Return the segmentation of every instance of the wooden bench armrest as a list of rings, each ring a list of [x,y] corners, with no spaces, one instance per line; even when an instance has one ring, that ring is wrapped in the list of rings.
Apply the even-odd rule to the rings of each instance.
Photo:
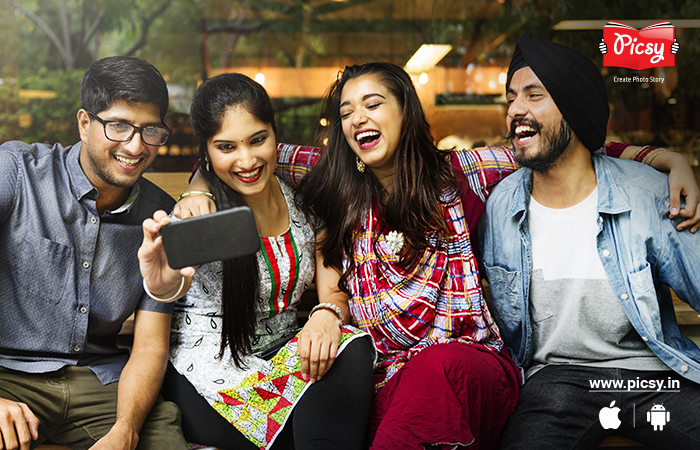
[[[686,303],[680,300],[675,293],[671,290],[677,320],[679,325],[700,325],[700,314],[692,308]]]

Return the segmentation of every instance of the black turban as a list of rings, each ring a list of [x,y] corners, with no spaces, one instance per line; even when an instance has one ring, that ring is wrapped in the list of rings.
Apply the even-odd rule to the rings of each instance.
[[[605,141],[608,119],[610,114],[605,84],[598,68],[590,59],[573,49],[530,34],[523,34],[517,44],[508,71],[506,90],[509,87],[514,73],[524,66],[529,66],[550,94],[564,118],[576,135],[591,152],[600,148]]]

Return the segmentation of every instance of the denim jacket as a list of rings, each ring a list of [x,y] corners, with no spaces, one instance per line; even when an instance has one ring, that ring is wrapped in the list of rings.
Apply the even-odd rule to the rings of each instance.
[[[681,334],[676,319],[669,287],[695,310],[700,310],[700,233],[679,232],[674,228],[680,220],[667,218],[670,207],[667,176],[641,164],[594,154],[593,161],[597,177],[598,195],[598,223],[597,246],[600,259],[618,300],[634,328],[662,362],[681,375],[700,384],[700,349],[689,339]],[[527,368],[531,363],[533,351],[531,320],[529,310],[529,292],[532,269],[532,249],[527,217],[533,173],[528,169],[521,169],[500,183],[490,195],[480,226],[480,231],[484,268],[490,291],[490,310],[501,332],[504,342],[521,368]]]

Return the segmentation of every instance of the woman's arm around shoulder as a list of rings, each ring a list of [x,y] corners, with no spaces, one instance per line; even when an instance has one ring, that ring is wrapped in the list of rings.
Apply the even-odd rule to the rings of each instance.
[[[692,168],[686,157],[679,153],[652,146],[645,146],[641,147],[617,143],[611,141],[605,145],[603,153],[612,156],[641,162],[669,175],[670,212],[669,217],[674,218],[679,216],[686,219],[675,227],[680,231],[689,227],[692,234],[700,228],[700,190]],[[685,199],[685,205],[682,205],[682,199]]]
[[[296,187],[305,175],[312,170],[318,161],[323,151],[321,148],[297,145],[277,143],[277,162],[275,172],[280,178]]]
[[[506,177],[516,171],[519,167],[512,148],[508,147],[488,146],[466,149],[454,149],[450,154],[452,169],[458,182],[465,179],[469,183],[469,187],[485,201],[494,186]]]
[[[194,267],[186,267],[179,270],[172,269],[168,264],[167,258],[159,232],[162,227],[170,223],[170,218],[163,210],[155,212],[152,219],[146,219],[143,223],[143,232],[144,236],[142,244],[137,253],[140,269],[143,279],[144,289],[149,296],[156,301],[163,302],[171,302],[185,295],[191,285]]]
[[[197,169],[195,169],[190,180],[187,190],[179,197],[177,202],[173,209],[173,215],[178,218],[183,219],[201,216],[216,212],[217,208],[212,194],[208,185]]]

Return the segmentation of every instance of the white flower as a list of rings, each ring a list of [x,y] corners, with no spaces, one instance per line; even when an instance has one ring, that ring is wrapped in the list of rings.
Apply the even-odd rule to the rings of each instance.
[[[403,233],[394,230],[389,233],[385,236],[385,240],[395,255],[399,253],[403,247],[404,243],[404,238]]]

